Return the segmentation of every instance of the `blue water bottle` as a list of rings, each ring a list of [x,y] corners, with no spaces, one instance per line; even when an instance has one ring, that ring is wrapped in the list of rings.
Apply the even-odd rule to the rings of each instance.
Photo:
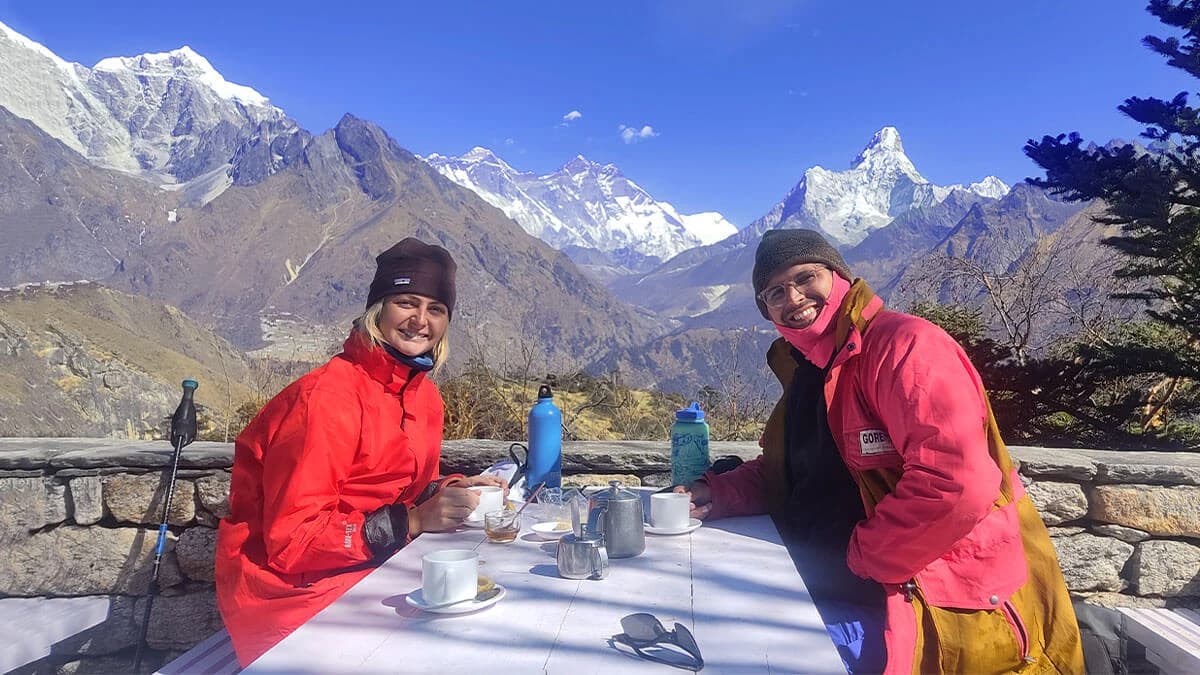
[[[547,385],[543,385],[539,388],[537,401],[530,411],[528,418],[529,443],[528,448],[528,467],[526,484],[529,495],[539,484],[544,483],[549,488],[561,488],[561,478],[562,419],[560,411],[553,401],[551,388]]]
[[[671,429],[671,476],[673,485],[686,485],[702,476],[711,466],[709,451],[709,428],[704,419],[704,412],[694,400],[689,406],[676,412],[676,420]]]

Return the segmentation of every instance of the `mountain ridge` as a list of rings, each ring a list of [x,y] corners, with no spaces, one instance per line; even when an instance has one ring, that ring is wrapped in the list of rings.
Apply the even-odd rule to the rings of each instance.
[[[491,150],[478,146],[458,157],[431,154],[422,158],[448,178],[471,190],[518,222],[530,234],[561,250],[582,249],[577,260],[597,261],[586,250],[600,251],[612,265],[634,270],[644,270],[694,246],[718,240],[737,230],[716,211],[681,215],[670,202],[656,200],[643,188],[627,177],[612,163],[599,164],[578,154],[555,171],[540,175],[515,169]]]

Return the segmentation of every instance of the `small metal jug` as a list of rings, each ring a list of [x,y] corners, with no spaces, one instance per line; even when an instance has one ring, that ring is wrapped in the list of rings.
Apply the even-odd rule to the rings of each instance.
[[[585,533],[582,537],[572,533],[559,538],[557,553],[557,568],[560,576],[571,579],[603,579],[608,575],[609,563],[603,537],[595,533]]]
[[[600,491],[593,498],[596,504],[591,510],[588,521],[590,530],[602,534],[607,548],[608,556],[615,559],[637,556],[645,550],[645,538],[642,499],[637,493],[621,489],[621,481],[612,480],[608,489]]]

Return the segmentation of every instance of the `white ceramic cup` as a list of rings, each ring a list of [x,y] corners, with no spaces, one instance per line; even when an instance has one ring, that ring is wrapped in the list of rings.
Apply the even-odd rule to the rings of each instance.
[[[504,503],[503,488],[492,486],[472,486],[466,489],[473,491],[479,495],[479,502],[476,508],[467,516],[466,520],[473,523],[482,523],[485,514],[489,512],[500,510],[504,508]]]
[[[690,524],[689,507],[690,500],[688,494],[669,492],[652,494],[650,505],[650,524],[656,528],[673,530],[686,528]]]
[[[422,596],[428,605],[437,605],[462,601],[473,598],[477,592],[478,566],[478,555],[475,551],[454,549],[431,552],[422,556]]]

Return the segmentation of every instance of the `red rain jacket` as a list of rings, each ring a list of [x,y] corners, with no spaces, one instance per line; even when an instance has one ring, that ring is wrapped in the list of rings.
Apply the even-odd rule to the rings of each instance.
[[[236,440],[230,495],[230,514],[219,525],[215,564],[218,606],[241,665],[245,666],[329,604],[384,560],[374,557],[363,536],[364,519],[373,511],[400,501],[411,508],[419,495],[438,476],[443,425],[443,402],[435,383],[352,332],[341,354],[297,380],[273,398]]]

